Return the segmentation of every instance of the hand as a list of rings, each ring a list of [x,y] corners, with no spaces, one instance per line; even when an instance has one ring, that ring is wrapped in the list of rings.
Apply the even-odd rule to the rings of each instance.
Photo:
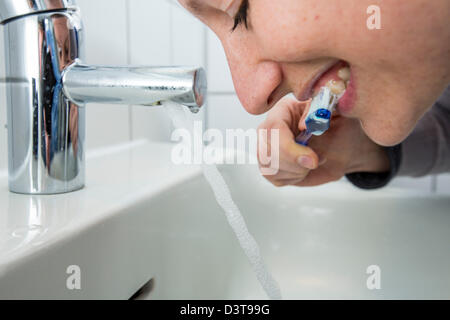
[[[336,115],[332,118],[329,131],[319,137],[314,136],[310,139],[308,148],[295,143],[295,138],[305,129],[304,120],[309,106],[308,102],[299,102],[291,98],[284,98],[271,110],[266,120],[257,129],[279,129],[280,137],[280,162],[278,174],[265,176],[268,180],[276,186],[294,185],[299,186],[314,186],[341,179],[345,174],[357,172],[385,172],[389,170],[389,162],[386,154],[382,147],[377,145],[368,138],[363,131],[358,120],[346,118]],[[258,158],[261,159],[261,154],[264,150],[258,149]],[[267,167],[260,163],[260,167]]]

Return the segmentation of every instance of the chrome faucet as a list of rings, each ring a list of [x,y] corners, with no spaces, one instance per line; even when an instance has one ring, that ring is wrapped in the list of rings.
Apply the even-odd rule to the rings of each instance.
[[[192,112],[197,112],[203,104],[207,88],[205,72],[202,68],[182,67],[136,67],[92,66],[83,64],[83,29],[79,12],[74,0],[0,0],[0,24],[4,25],[6,74],[5,75],[7,108],[9,187],[12,192],[27,194],[54,194],[70,192],[83,188],[85,183],[85,105],[90,102],[116,104],[154,106],[165,100],[171,100],[188,106]]]

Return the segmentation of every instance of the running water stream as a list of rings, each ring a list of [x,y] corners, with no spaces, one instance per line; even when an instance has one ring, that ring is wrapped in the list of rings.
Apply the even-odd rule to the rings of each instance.
[[[239,242],[243,250],[247,256],[259,282],[270,299],[281,299],[281,293],[278,284],[269,271],[261,256],[260,250],[258,245],[254,238],[250,233],[247,227],[244,219],[239,209],[233,200],[229,189],[223,177],[219,171],[216,165],[202,163],[203,174],[213,191],[216,199],[218,203],[224,211],[227,219]],[[184,106],[168,101],[164,105],[174,124],[175,128],[186,129],[190,131],[192,137],[196,137],[193,133],[194,127],[194,119],[192,113]],[[199,143],[203,144],[203,140]]]

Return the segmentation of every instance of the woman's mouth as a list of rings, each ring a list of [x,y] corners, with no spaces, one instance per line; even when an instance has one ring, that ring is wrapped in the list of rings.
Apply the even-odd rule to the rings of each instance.
[[[339,112],[344,115],[349,113],[352,109],[355,98],[354,79],[352,70],[349,64],[343,61],[340,61],[319,77],[313,85],[311,92],[312,96],[314,96],[319,92],[322,87],[326,86],[335,94],[339,97],[339,102],[337,108]]]

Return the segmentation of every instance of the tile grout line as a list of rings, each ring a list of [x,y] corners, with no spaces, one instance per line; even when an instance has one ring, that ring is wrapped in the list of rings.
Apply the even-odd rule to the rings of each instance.
[[[175,56],[174,51],[175,46],[174,43],[174,25],[173,27],[174,22],[173,15],[174,15],[173,10],[173,6],[176,4],[169,0],[168,0],[169,16],[169,63],[170,65],[174,65]],[[176,129],[172,121],[170,123],[171,133]]]
[[[208,53],[208,48],[209,44],[208,37],[208,29],[204,26],[202,26],[203,30],[203,59],[206,74],[208,75],[209,62]],[[209,128],[209,117],[208,119],[209,111],[208,107],[209,103],[209,97],[211,93],[208,91],[205,103],[206,107],[204,113],[204,130],[208,130]]]
[[[0,131],[1,129],[0,137],[3,141],[0,144],[2,144],[5,150],[1,150],[4,161],[0,161],[0,177],[4,175],[6,178],[8,175],[8,139],[7,122],[6,97],[2,98],[1,94],[6,90],[7,82],[6,83],[5,66],[3,60],[5,56],[4,45],[4,39],[3,32],[4,34],[4,29],[3,25],[0,25],[0,31],[1,35],[0,42],[0,57],[3,57],[0,61],[1,66],[0,67],[1,72],[0,73]]]
[[[130,2],[129,0],[125,0],[125,7],[126,29],[126,61],[127,65],[131,65],[131,21]],[[130,105],[128,105],[128,126],[129,124],[128,133],[128,138],[130,142],[132,142],[134,138],[133,131],[133,107]]]
[[[174,65],[175,56],[174,51],[175,46],[174,45],[174,28],[173,24],[174,24],[173,14],[174,16],[173,9],[174,4],[170,3],[169,4],[169,35],[170,39],[169,44],[170,60],[170,64],[173,65]]]

